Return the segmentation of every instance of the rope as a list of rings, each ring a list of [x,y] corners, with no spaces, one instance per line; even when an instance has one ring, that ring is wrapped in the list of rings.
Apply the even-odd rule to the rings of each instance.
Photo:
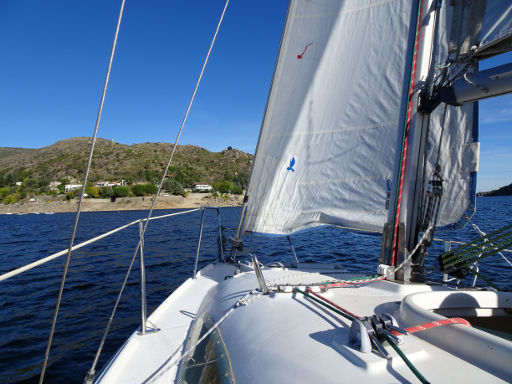
[[[397,186],[395,205],[395,215],[393,221],[394,232],[393,237],[392,257],[391,264],[395,266],[398,254],[399,229],[400,225],[399,221],[402,195],[405,170],[405,165],[407,157],[408,137],[412,114],[413,95],[415,91],[414,86],[414,80],[416,68],[419,39],[419,34],[421,26],[420,20],[421,14],[422,1],[420,0],[418,4],[415,38],[415,43],[413,52],[412,65],[410,74],[409,85],[408,108],[403,130],[402,141],[402,146],[399,164],[401,164],[400,171],[399,182]]]
[[[87,165],[85,171],[83,183],[74,222],[70,243],[62,277],[53,319],[42,368],[39,380],[39,384],[43,383],[54,333],[61,302],[63,292],[71,257],[72,250],[77,228],[84,194],[87,182],[88,176],[92,161],[92,157],[99,127],[109,79],[116,47],[119,31],[125,4],[125,0],[122,0],[122,2],[118,18],[114,39],[112,46],[108,67],[101,98],[89,155]]]
[[[472,223],[472,227],[481,235],[479,236],[486,236],[486,233],[482,231],[481,230],[476,224]],[[507,263],[512,267],[512,262],[510,262],[506,256],[500,251],[501,252],[497,252],[505,261]],[[501,251],[508,252],[506,251],[510,252],[510,251],[505,249]]]
[[[425,384],[430,384],[430,383],[418,370],[402,351],[395,343],[390,337],[382,333],[380,335],[384,338],[399,355],[409,368],[420,381]]]
[[[294,291],[298,292],[309,298],[319,304],[346,318],[347,319],[353,321],[360,318],[355,315],[345,310],[342,310],[331,305],[323,300],[318,299],[315,297],[306,292],[299,289],[300,288],[295,288]]]
[[[485,281],[488,285],[492,287],[498,291],[502,291],[502,289],[501,289],[489,279],[481,273],[471,268],[469,268],[468,271],[473,274]]]
[[[503,228],[481,237],[471,242],[444,253],[438,257],[442,271],[452,272],[462,268],[466,268],[470,265],[502,250],[506,249],[512,245],[512,223]]]
[[[411,251],[409,255],[400,265],[395,268],[395,272],[401,268],[408,262],[409,262],[418,249],[423,243],[427,238],[429,235],[429,233],[432,229],[432,227],[429,227],[425,232],[424,234],[413,250]]]
[[[438,327],[453,324],[459,324],[469,326],[471,327],[471,324],[465,319],[455,317],[457,318],[451,318],[440,320],[438,320],[431,322],[415,326],[404,328],[404,330],[412,334],[418,332]],[[391,333],[396,336],[403,335],[396,331],[392,330],[391,329]]]
[[[371,275],[373,276],[369,276],[357,279],[351,279],[341,280],[337,282],[329,283],[325,284],[325,283],[320,285],[320,289],[325,288],[325,289],[349,285],[354,285],[366,283],[375,281],[384,280],[387,278],[385,276],[375,275]]]
[[[338,305],[332,301],[319,294],[312,291],[308,289],[307,292],[317,297],[321,300],[329,304],[347,315],[352,317],[355,319],[360,319],[360,317],[344,308]]]
[[[352,321],[361,319],[362,318],[352,313],[341,307],[324,297],[314,292],[309,292],[313,295],[311,295],[297,288],[293,289],[314,301],[319,304],[329,309],[334,312],[339,314],[348,319]],[[401,350],[394,342],[393,340],[383,333],[379,333],[393,348],[398,354],[406,364],[409,368],[422,383],[430,384],[406,356]],[[315,298],[319,296],[319,299]]]

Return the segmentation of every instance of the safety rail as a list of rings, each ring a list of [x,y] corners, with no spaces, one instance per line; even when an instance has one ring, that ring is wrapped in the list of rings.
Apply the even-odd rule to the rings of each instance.
[[[58,252],[39,260],[8,272],[4,274],[0,275],[0,282],[4,281],[10,278],[20,274],[36,267],[44,264],[68,253],[68,249],[63,250]],[[103,234],[78,244],[73,246],[71,249],[73,251],[95,242],[127,228],[140,222],[145,222],[149,219],[145,218],[143,219],[139,219],[122,226],[114,229]],[[149,220],[151,221],[193,212],[200,210],[199,208],[195,209],[164,215],[152,217]]]
[[[219,234],[218,232],[219,245],[219,249],[220,253],[219,258],[220,261],[224,261],[224,255],[223,250],[224,252],[223,236],[221,222],[221,216],[220,209],[217,207],[206,206],[201,208],[202,213],[201,216],[201,220],[200,229],[195,261],[193,276],[194,280],[196,278],[199,258],[200,249],[202,240],[202,236],[204,225],[205,210],[216,210],[218,219],[218,226]]]
[[[144,237],[143,222],[149,221],[146,218],[136,220],[78,244],[72,247],[72,251],[79,249],[123,230],[136,224],[139,224],[139,232],[140,280],[141,304],[141,329],[140,334],[144,335],[156,331],[155,329],[148,330],[146,326],[147,309],[146,308],[146,283],[144,257]],[[34,262],[6,273],[0,276],[0,282],[20,274],[51,261],[68,253],[68,248]],[[190,210],[163,215],[149,218],[150,221],[176,216],[199,211],[199,208]],[[202,216],[201,229],[203,225],[203,218]],[[219,212],[218,210],[220,224],[220,209]],[[203,210],[203,215],[204,217],[204,208]]]

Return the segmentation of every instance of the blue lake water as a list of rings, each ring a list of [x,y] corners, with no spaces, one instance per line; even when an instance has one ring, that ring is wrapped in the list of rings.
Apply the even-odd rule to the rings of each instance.
[[[132,227],[73,252],[46,377],[47,383],[81,383],[91,365],[138,239],[138,226]],[[0,283],[0,329],[3,336],[0,340],[0,383],[37,382],[46,347],[64,263],[64,256],[56,260]],[[151,222],[145,236],[148,313],[152,312],[177,286],[192,275],[200,222],[200,212],[196,212]],[[73,212],[60,214],[0,215],[0,274],[67,248],[74,218]],[[380,236],[368,236],[327,227],[291,236],[300,261],[340,262],[348,269],[369,274],[375,273],[380,251]],[[138,262],[136,262],[98,365],[100,369],[140,323],[139,309]],[[147,215],[145,211],[82,213],[75,244]],[[512,221],[512,197],[486,197],[477,199],[478,211],[472,221],[487,233],[497,229]],[[247,237],[244,242],[245,247],[255,253],[263,263],[276,260],[291,262],[293,258],[286,238]],[[481,271],[503,289],[512,289],[511,268],[497,255],[480,262]],[[216,259],[217,249],[215,241],[217,220],[215,213],[207,212],[207,224],[204,230],[200,267]],[[436,233],[436,237],[464,241],[478,237],[477,233],[468,226],[459,230],[443,233]],[[222,208],[222,225],[231,228],[236,227],[240,208]],[[436,256],[444,249],[442,243],[432,246],[427,264],[433,265]],[[432,273],[429,277],[440,279],[439,273]],[[156,216],[174,211],[157,211]]]

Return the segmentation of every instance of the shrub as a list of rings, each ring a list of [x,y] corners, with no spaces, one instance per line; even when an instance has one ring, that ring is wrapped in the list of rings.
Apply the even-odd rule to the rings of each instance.
[[[155,184],[150,183],[148,183],[144,185],[144,189],[145,193],[149,195],[155,195],[158,189]]]
[[[132,191],[135,196],[144,196],[145,194],[145,188],[143,184],[136,184],[131,187],[131,189]]]
[[[236,185],[235,185],[232,190],[232,193],[238,195],[242,194],[243,192],[242,188],[240,186]]]
[[[70,191],[66,193],[66,200],[70,200],[75,198],[74,193],[73,191]]]
[[[86,187],[85,192],[88,195],[93,198],[99,198],[100,196],[100,190],[99,188],[94,186],[89,186],[91,187]]]
[[[114,186],[112,189],[114,198],[115,197],[125,197],[130,196],[131,192],[130,188],[126,186]]]
[[[99,196],[102,198],[109,198],[113,197],[113,189],[110,187],[100,187],[99,190]]]
[[[9,187],[2,187],[4,188],[0,188],[0,199],[3,199],[11,193],[9,192],[11,192]]]
[[[230,181],[224,180],[219,181],[221,182],[213,183],[213,188],[214,186],[215,190],[221,193],[230,193],[234,188],[233,184]]]
[[[163,185],[163,189],[167,190],[168,191],[174,195],[180,195],[184,196],[185,195],[185,191],[181,183],[173,179],[168,179],[164,181]]]
[[[20,197],[18,193],[13,193],[11,194],[10,194],[5,197],[4,196],[3,202],[4,204],[8,204],[15,203],[19,200]]]

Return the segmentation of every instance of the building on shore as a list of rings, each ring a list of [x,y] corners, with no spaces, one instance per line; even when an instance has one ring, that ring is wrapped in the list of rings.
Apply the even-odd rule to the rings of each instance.
[[[211,185],[204,183],[195,183],[193,184],[193,188],[195,191],[204,192],[209,192],[213,190],[213,188]]]

